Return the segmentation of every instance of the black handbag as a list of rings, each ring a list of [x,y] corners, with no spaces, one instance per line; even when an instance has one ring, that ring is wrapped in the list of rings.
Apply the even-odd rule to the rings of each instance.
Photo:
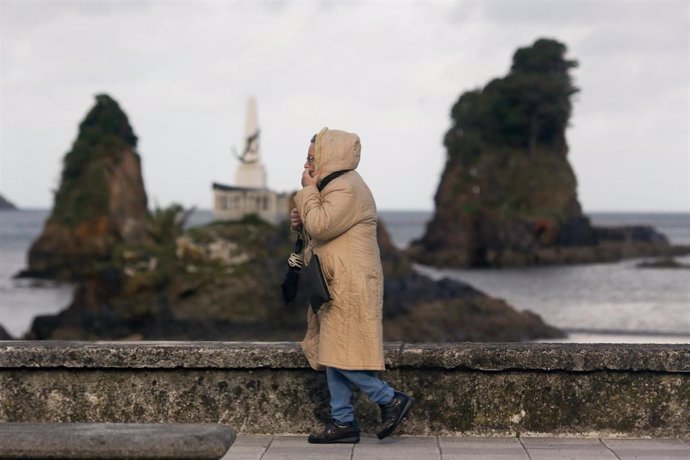
[[[332,300],[328,286],[322,270],[321,264],[317,254],[313,254],[309,263],[300,273],[300,281],[304,281],[301,285],[305,288],[313,313],[317,314],[322,305]]]
[[[302,240],[298,235],[293,252],[288,260],[288,271],[282,284],[281,287],[285,304],[288,305],[296,299],[299,290],[301,295],[306,293],[306,297],[310,302],[313,312],[316,314],[322,305],[332,300],[330,294],[327,283],[323,274],[318,256],[314,253],[309,265],[303,268],[303,258],[302,256],[303,244]],[[317,187],[320,192],[333,180],[351,170],[340,170],[330,174],[319,183]]]
[[[312,310],[316,314],[322,305],[331,300],[330,292],[322,270],[318,255],[313,254],[309,265],[304,267],[302,254],[303,248],[303,240],[298,236],[292,255],[288,259],[288,271],[284,280],[281,286],[284,300],[286,305],[290,305],[296,298],[299,290],[301,298],[306,298],[310,303]]]
[[[288,259],[288,271],[281,286],[284,300],[286,305],[288,305],[296,298],[299,286],[300,271],[303,266],[302,254],[303,246],[303,241],[299,236],[295,243],[293,252]]]

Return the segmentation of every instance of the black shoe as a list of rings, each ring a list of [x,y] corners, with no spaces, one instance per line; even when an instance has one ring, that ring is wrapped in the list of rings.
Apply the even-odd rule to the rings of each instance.
[[[378,439],[383,439],[391,434],[408,414],[414,400],[413,398],[403,393],[395,391],[392,401],[384,405],[380,405],[382,422],[382,428],[377,434]]]
[[[323,431],[319,433],[311,433],[308,438],[309,443],[317,444],[340,443],[358,443],[360,439],[360,428],[356,421],[345,424],[344,424],[335,420],[327,423]]]

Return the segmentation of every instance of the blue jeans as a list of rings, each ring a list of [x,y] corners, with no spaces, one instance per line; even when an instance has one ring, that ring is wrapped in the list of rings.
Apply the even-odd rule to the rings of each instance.
[[[332,418],[341,423],[348,423],[354,421],[354,410],[351,400],[352,392],[350,386],[351,383],[355,385],[364,393],[368,396],[370,400],[378,404],[386,404],[390,402],[394,395],[394,390],[385,382],[377,378],[372,371],[360,370],[345,370],[327,367],[326,372],[330,396],[331,414]]]

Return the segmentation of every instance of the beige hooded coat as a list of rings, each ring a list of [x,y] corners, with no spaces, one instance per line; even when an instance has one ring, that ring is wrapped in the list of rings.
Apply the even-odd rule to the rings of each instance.
[[[313,253],[318,254],[333,300],[322,306],[317,315],[308,308],[308,329],[301,346],[310,364],[315,370],[323,370],[324,366],[350,370],[384,370],[382,327],[383,275],[377,239],[377,214],[375,202],[369,188],[355,169],[359,164],[361,147],[359,137],[355,134],[324,128],[317,136],[315,143],[314,164],[319,183],[331,173],[341,170],[353,170],[334,179],[320,193],[316,185],[305,187],[295,195],[295,201],[308,242],[305,252],[306,260]]]

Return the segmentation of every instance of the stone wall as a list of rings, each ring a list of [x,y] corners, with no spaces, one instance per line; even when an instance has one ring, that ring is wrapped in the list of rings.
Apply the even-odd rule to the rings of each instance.
[[[644,436],[690,438],[690,345],[572,344],[387,343],[386,352],[387,371],[383,375],[393,386],[416,397],[416,404],[400,432],[408,434],[530,435],[537,434],[588,436]],[[310,370],[296,342],[52,342],[0,341],[0,421],[13,422],[218,422],[233,426],[239,433],[306,433],[328,417],[328,395],[324,374]],[[379,409],[357,393],[356,406],[363,431],[374,431]]]

